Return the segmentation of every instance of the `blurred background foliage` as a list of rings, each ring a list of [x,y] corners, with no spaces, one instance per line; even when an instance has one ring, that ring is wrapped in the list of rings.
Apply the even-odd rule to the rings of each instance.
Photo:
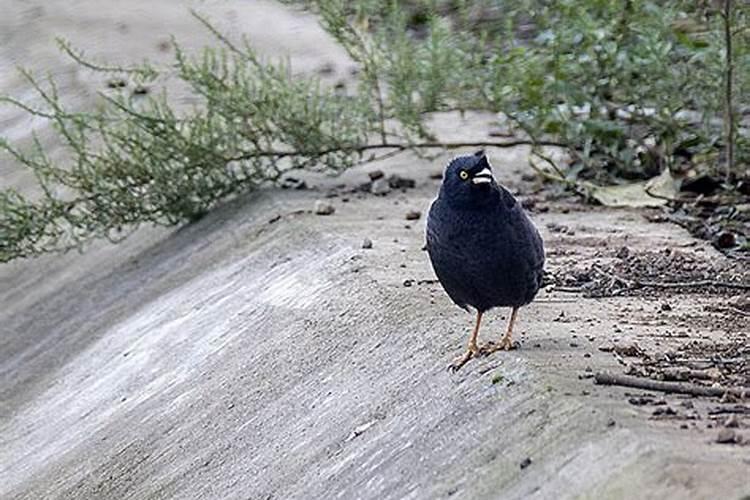
[[[57,94],[54,82],[25,73],[44,106],[38,110],[9,96],[0,100],[52,122],[69,153],[65,163],[53,162],[39,140],[26,150],[0,139],[0,148],[36,173],[41,194],[32,198],[8,188],[0,193],[0,261],[77,247],[94,237],[116,239],[140,223],[173,224],[196,219],[226,197],[279,181],[285,172],[302,168],[335,172],[382,154],[443,146],[428,127],[428,113],[452,110],[483,110],[497,113],[499,128],[532,144],[532,167],[552,188],[570,191],[591,202],[606,202],[602,187],[665,178],[676,188],[663,197],[669,208],[666,215],[726,249],[747,251],[750,184],[750,4],[744,1],[632,0],[413,0],[387,3],[371,0],[316,0],[286,2],[318,13],[324,27],[360,66],[355,92],[325,87],[314,77],[293,76],[287,65],[263,61],[246,41],[234,44],[198,14],[196,19],[216,35],[217,45],[189,58],[174,40],[176,73],[200,99],[200,105],[177,112],[164,91],[147,95],[103,94],[101,106],[81,112],[68,110]],[[161,71],[146,64],[131,68],[112,68],[92,63],[62,41],[61,48],[82,65],[153,88]],[[542,147],[554,143],[565,149],[565,160],[552,160]],[[475,140],[493,144],[491,136]]]

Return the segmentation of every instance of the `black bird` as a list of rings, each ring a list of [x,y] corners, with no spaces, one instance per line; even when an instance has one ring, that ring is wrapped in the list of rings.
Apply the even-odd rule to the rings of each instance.
[[[450,366],[456,371],[471,358],[501,349],[511,349],[513,327],[519,308],[531,302],[539,290],[542,281],[544,261],[543,243],[538,231],[521,206],[509,191],[495,181],[490,164],[482,150],[473,155],[456,157],[446,168],[438,197],[432,204],[428,216],[426,231],[427,249],[435,272],[447,294],[460,307],[469,310],[469,306],[477,311],[476,323],[470,337],[466,353]],[[477,338],[483,313],[494,307],[511,307],[512,311],[506,333],[499,342],[478,348]]]

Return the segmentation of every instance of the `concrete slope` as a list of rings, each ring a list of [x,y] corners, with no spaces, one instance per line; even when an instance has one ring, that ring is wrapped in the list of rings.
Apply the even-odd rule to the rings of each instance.
[[[746,492],[747,448],[714,445],[702,432],[686,432],[645,419],[612,390],[601,390],[578,376],[585,367],[612,368],[616,361],[593,347],[611,338],[613,325],[626,325],[618,315],[620,306],[649,307],[646,300],[634,298],[587,300],[547,294],[521,312],[522,349],[473,361],[456,375],[444,369],[463,348],[471,317],[448,302],[437,284],[417,282],[433,278],[423,246],[422,225],[404,221],[407,208],[425,209],[438,183],[425,178],[430,169],[405,156],[384,167],[419,176],[420,187],[407,193],[334,200],[339,211],[325,218],[308,212],[317,195],[313,192],[271,191],[234,202],[110,268],[100,270],[107,261],[74,256],[74,270],[48,296],[3,312],[5,348],[0,363],[0,372],[11,387],[3,402],[0,493],[10,498],[462,498],[681,498],[732,498]],[[687,243],[687,236],[671,226],[646,224],[637,213],[546,213],[536,222],[566,221],[594,237],[626,238],[632,248]],[[52,257],[5,266],[3,280],[55,264]],[[482,339],[500,334],[502,310],[487,323]],[[636,326],[632,337],[681,328],[673,324],[651,328]],[[545,232],[551,255],[572,244]],[[571,346],[571,333],[596,339],[583,348]],[[118,261],[121,247],[93,249]],[[583,258],[592,250],[584,244],[572,248]],[[364,236],[374,240],[373,250],[360,249]],[[630,325],[638,325],[644,315],[630,315]],[[554,322],[561,313],[578,321]],[[522,470],[520,463],[529,456],[533,463]]]
[[[746,475],[750,459],[748,447],[716,444],[711,422],[692,423],[688,429],[653,417],[648,409],[627,404],[624,390],[599,388],[583,377],[598,369],[620,369],[614,356],[596,349],[614,338],[656,348],[666,338],[719,340],[750,329],[746,317],[728,318],[717,312],[726,297],[682,295],[668,297],[673,313],[663,313],[653,298],[584,299],[570,294],[544,293],[520,314],[521,349],[473,361],[456,374],[446,372],[447,364],[463,350],[472,318],[449,302],[434,278],[423,250],[423,221],[405,221],[408,209],[425,211],[440,182],[429,178],[449,157],[429,161],[404,155],[374,166],[417,179],[417,188],[383,197],[342,193],[332,200],[337,212],[327,218],[310,213],[315,200],[339,182],[353,187],[367,178],[360,167],[336,179],[310,178],[317,191],[266,191],[230,202],[197,223],[177,229],[142,228],[122,244],[94,243],[82,254],[57,255],[0,265],[0,498],[302,498],[738,498],[750,492]],[[171,56],[162,43],[172,33],[191,50],[211,40],[189,16],[188,7],[196,7],[233,36],[245,31],[266,56],[289,56],[296,68],[308,72],[333,63],[332,81],[349,79],[349,61],[309,16],[267,1],[0,1],[0,92],[35,102],[11,68],[18,63],[55,75],[73,108],[89,106],[107,81],[77,68],[54,51],[53,37],[62,35],[94,57],[123,64],[145,57],[165,63]],[[672,225],[646,223],[640,213],[552,205],[548,212],[533,214],[547,242],[549,270],[604,258],[625,244],[634,252],[675,247],[717,262],[723,258]],[[441,139],[484,138],[492,117],[443,115],[434,123]],[[0,108],[0,134],[24,143],[34,125],[46,143],[56,145],[49,129],[9,107]],[[528,150],[490,150],[499,178],[516,189],[529,187],[520,182]],[[9,162],[0,163],[0,184],[34,192],[33,176]],[[481,341],[501,335],[506,310],[488,316]],[[575,228],[575,236],[545,229],[551,223]],[[176,85],[177,102],[191,103]],[[370,250],[360,248],[365,236],[375,243]]]

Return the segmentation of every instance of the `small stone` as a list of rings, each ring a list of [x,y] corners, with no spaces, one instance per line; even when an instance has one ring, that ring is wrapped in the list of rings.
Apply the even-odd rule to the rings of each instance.
[[[305,181],[291,176],[283,179],[281,183],[281,189],[293,189],[302,190],[307,189],[307,185]],[[333,190],[326,193],[326,197],[334,197],[339,195]]]
[[[133,91],[133,95],[145,95],[149,93],[149,88],[144,86],[143,86],[138,85]]]
[[[370,249],[373,247],[373,243],[371,239],[365,237],[362,243],[362,248],[365,249]]]
[[[642,406],[644,405],[653,403],[653,399],[645,397],[632,397],[628,399],[629,403],[636,406]]]
[[[323,75],[330,75],[334,73],[335,71],[335,65],[331,62],[327,62],[323,64],[317,69],[318,74]]]
[[[737,436],[734,430],[727,428],[722,428],[719,432],[716,438],[716,443],[733,443],[737,442],[736,440]]]
[[[414,280],[412,279],[406,279],[405,281],[404,279],[403,286],[406,287],[410,287],[414,284]]]
[[[388,181],[384,178],[380,178],[373,181],[370,187],[370,192],[375,195],[385,195],[391,191],[391,187]]]
[[[737,243],[736,239],[735,234],[729,231],[721,232],[717,238],[716,243],[719,248],[727,248],[734,247]]]
[[[368,177],[369,175],[370,180],[374,181],[383,177],[384,177],[384,173],[380,170],[373,170],[375,171],[368,172]]]
[[[614,427],[616,425],[616,421],[613,419],[609,419],[607,423],[607,427]]]
[[[614,351],[622,356],[630,357],[634,357],[640,355],[642,351],[639,346],[635,343],[626,342],[626,343],[619,344],[614,346]]]
[[[663,415],[668,416],[676,415],[676,411],[672,408],[669,406],[665,406],[663,407],[657,408],[651,413],[655,416],[659,416]]]
[[[526,210],[532,211],[536,204],[536,201],[532,198],[524,198],[522,199],[521,200],[521,206]]]
[[[420,219],[421,215],[421,211],[411,210],[407,212],[405,216],[406,220],[416,220]]]
[[[392,174],[394,175],[389,176],[388,181],[389,186],[394,189],[403,189],[414,188],[416,185],[416,181],[413,179],[402,177],[396,174]]]
[[[332,205],[321,200],[316,200],[314,207],[314,213],[318,215],[332,215],[335,211],[335,207]]]
[[[626,246],[624,246],[619,249],[615,255],[617,258],[622,259],[626,259],[630,254],[630,249]]]
[[[561,233],[566,234],[570,231],[569,227],[565,226],[565,225],[553,222],[549,222],[546,226],[549,231],[553,233]]]
[[[532,463],[532,459],[530,457],[526,457],[520,464],[520,468],[523,469],[527,468]]]
[[[167,52],[172,48],[172,44],[167,40],[161,40],[157,45],[158,50],[162,52]]]
[[[672,309],[671,305],[665,302],[661,304],[661,311],[671,311]]]
[[[127,85],[126,81],[120,78],[114,78],[107,81],[107,87],[112,89],[121,88],[125,87]]]

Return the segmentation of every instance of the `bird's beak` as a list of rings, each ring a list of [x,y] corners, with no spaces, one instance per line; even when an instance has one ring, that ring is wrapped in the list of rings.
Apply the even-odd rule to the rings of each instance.
[[[491,169],[485,167],[485,168],[473,175],[472,182],[475,184],[480,184],[491,183],[494,179]]]

